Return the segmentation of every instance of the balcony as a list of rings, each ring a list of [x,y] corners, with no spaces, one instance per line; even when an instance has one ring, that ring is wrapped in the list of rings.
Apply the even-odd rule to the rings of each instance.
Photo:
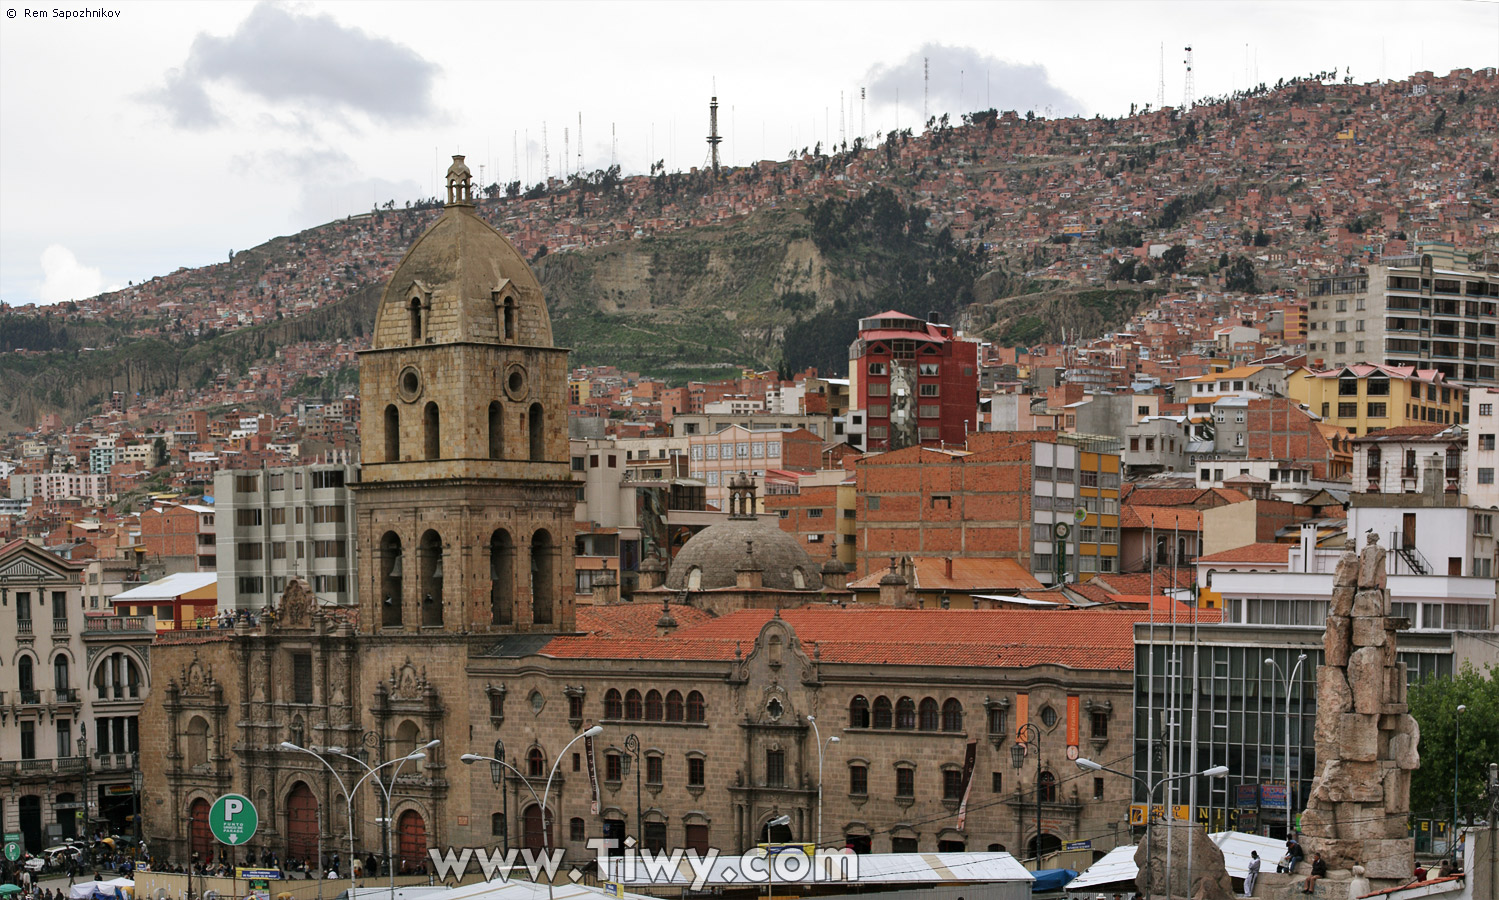
[[[141,616],[96,615],[85,618],[83,635],[86,639],[92,637],[106,637],[129,634],[149,636],[154,634],[155,629],[151,622],[151,617]]]
[[[129,772],[134,770],[136,753],[96,753],[94,766],[95,770],[102,773],[121,772]]]
[[[17,620],[17,631],[18,635],[30,637],[34,634],[33,625],[33,620],[29,618],[22,618]]]
[[[42,696],[40,690],[21,690],[17,692],[18,694],[20,705],[40,705],[42,701]]]
[[[54,618],[52,621],[52,632],[54,636],[59,635],[66,635],[69,630],[69,620],[66,618]]]
[[[78,689],[62,688],[55,691],[55,702],[58,704],[75,704],[79,703],[79,693]]]

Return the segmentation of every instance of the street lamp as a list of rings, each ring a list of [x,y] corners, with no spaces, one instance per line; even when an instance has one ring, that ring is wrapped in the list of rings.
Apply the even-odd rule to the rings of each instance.
[[[489,761],[492,783],[499,789],[502,796],[502,852],[508,853],[508,830],[509,826],[508,811],[508,794],[503,785],[507,764],[505,760],[505,750],[502,740],[496,739],[494,747],[494,757]],[[469,753],[460,758],[466,764],[472,764]]]
[[[1228,766],[1215,766],[1197,773],[1185,773],[1161,778],[1152,785],[1148,785],[1144,780],[1132,774],[1110,768],[1085,758],[1075,760],[1079,768],[1088,771],[1100,771],[1107,772],[1131,779],[1138,785],[1146,789],[1146,884],[1144,894],[1149,897],[1154,889],[1153,880],[1152,849],[1153,845],[1153,817],[1155,793],[1161,786],[1170,781],[1199,776],[1211,778],[1229,774]]]
[[[1290,744],[1291,722],[1290,703],[1292,686],[1301,666],[1307,659],[1307,654],[1301,653],[1289,676],[1284,679],[1285,693],[1285,757],[1284,762],[1286,774],[1286,836],[1290,840],[1293,829],[1293,812],[1296,792],[1292,785],[1290,771],[1291,767]],[[1264,661],[1273,668],[1277,676],[1284,673],[1274,659],[1267,657]],[[1300,773],[1298,767],[1298,781]]]
[[[1034,742],[1037,748],[1037,760],[1035,784],[1036,788],[1036,825],[1035,848],[1036,866],[1038,871],[1041,864],[1042,811],[1041,780],[1042,767],[1041,746],[1041,731],[1032,723],[1024,723],[1017,728],[1016,741],[1010,747],[1013,767],[1018,770],[1023,767],[1027,745]]]
[[[767,840],[766,853],[768,884],[767,900],[773,900],[774,864],[773,846],[770,840],[770,829],[779,826],[789,826],[791,818],[788,814],[784,814],[768,821],[766,827],[766,836]]]
[[[842,742],[838,735],[830,735],[826,742],[822,741],[815,717],[809,714],[806,718],[808,722],[812,724],[814,731],[814,737],[817,742],[819,751],[818,764],[818,800],[816,833],[817,837],[817,850],[822,848],[822,829],[823,773],[824,753],[828,745]]]
[[[143,790],[144,776],[140,766],[139,750],[134,753],[134,764],[131,776],[134,802],[134,846],[132,850],[131,858],[136,859],[139,853],[142,840],[141,805],[141,794]]]
[[[1467,711],[1467,705],[1459,704],[1456,709],[1455,725],[1454,762],[1453,826],[1449,841],[1454,865],[1456,865],[1458,813],[1458,802],[1460,759],[1460,726],[1462,715]]]
[[[638,736],[633,732],[626,736],[624,743],[624,748],[634,759],[634,763],[636,786],[637,814],[636,818],[637,828],[637,840],[643,841],[643,820],[641,806],[641,787],[640,780],[641,756]],[[627,767],[624,774],[628,774],[628,768],[631,761],[630,756],[622,757],[622,763]]]
[[[393,871],[389,854],[389,840],[390,790],[402,766],[409,761],[416,761],[426,758],[425,751],[439,744],[440,740],[434,740],[404,756],[384,762],[372,767],[359,758],[343,752],[341,748],[334,746],[325,748],[324,752],[357,762],[367,771],[355,783],[352,790],[347,788],[342,778],[330,763],[320,753],[287,741],[281,742],[279,746],[283,750],[304,752],[312,756],[324,765],[336,779],[346,801],[347,826],[351,854],[348,863],[350,886],[349,900],[354,900],[355,890],[354,866],[355,852],[352,809],[353,797],[363,783],[382,769],[392,765],[396,767],[390,783],[381,787],[385,801],[385,849],[389,888],[394,898]],[[376,784],[381,785],[380,779],[376,779]]]
[[[551,819],[547,805],[552,779],[569,748],[580,739],[596,736],[602,732],[602,726],[594,725],[577,735],[567,743],[556,757],[552,766],[542,795],[538,798],[529,782],[529,778],[501,759],[469,753],[461,755],[460,760],[469,765],[481,760],[502,765],[519,776],[537,802],[540,808],[543,854],[549,858],[549,834]],[[550,899],[553,895],[552,877],[548,877],[548,895]]]
[[[89,767],[86,722],[79,721],[79,736],[77,740],[78,750],[82,766],[82,809],[78,820],[82,823],[79,838],[87,844],[89,836]],[[92,846],[88,851],[92,854]]]

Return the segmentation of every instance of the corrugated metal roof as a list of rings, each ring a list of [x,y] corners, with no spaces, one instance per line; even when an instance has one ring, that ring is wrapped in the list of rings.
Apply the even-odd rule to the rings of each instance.
[[[117,594],[110,601],[114,603],[145,603],[157,600],[172,600],[184,594],[203,589],[216,583],[218,575],[214,572],[185,572],[170,575],[166,577]]]

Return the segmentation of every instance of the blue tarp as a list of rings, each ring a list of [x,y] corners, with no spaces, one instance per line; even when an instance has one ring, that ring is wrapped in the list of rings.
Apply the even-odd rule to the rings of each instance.
[[[1041,870],[1034,872],[1034,881],[1031,886],[1033,893],[1062,890],[1068,883],[1077,877],[1078,871],[1063,868],[1059,869]]]

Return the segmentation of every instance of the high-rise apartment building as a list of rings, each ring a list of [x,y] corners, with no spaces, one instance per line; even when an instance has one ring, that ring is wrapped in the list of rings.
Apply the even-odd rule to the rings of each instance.
[[[356,577],[354,499],[348,485],[356,480],[357,467],[345,459],[335,462],[296,466],[220,471],[215,475],[218,593],[221,609],[260,609],[277,602],[291,576],[301,576],[322,601],[339,605],[357,605],[358,585]]]
[[[1475,385],[1499,386],[1499,265],[1486,262],[1472,263],[1447,242],[1419,242],[1413,255],[1386,258],[1382,264],[1314,279],[1309,284],[1307,358],[1318,369],[1358,363],[1381,363],[1440,371],[1447,379]]]
[[[962,444],[968,432],[978,429],[978,343],[957,338],[952,326],[918,319],[898,312],[889,311],[859,321],[859,335],[849,349],[849,411],[848,443],[870,451],[892,450],[919,444]]]

